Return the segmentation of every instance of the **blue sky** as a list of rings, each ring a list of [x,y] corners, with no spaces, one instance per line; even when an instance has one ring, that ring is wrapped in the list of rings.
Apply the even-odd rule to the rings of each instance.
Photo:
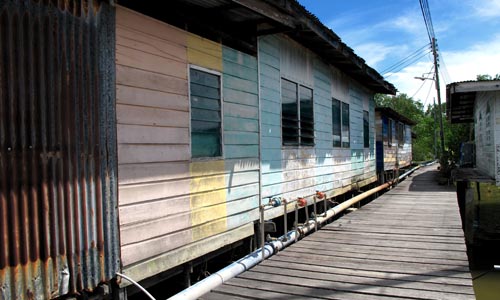
[[[408,94],[426,105],[431,102],[436,93],[431,80],[421,81],[414,78],[432,70],[432,56],[426,53],[429,40],[418,0],[352,0],[348,1],[336,0],[299,0],[307,9],[318,17],[325,25],[333,30],[349,46],[371,66],[382,74],[388,68],[414,53],[416,62],[404,68],[385,74],[387,80],[395,85],[399,92]],[[428,0],[430,10],[441,57],[442,100],[445,101],[445,84],[458,81],[475,80],[477,74],[489,74],[493,76],[500,73],[500,0]]]

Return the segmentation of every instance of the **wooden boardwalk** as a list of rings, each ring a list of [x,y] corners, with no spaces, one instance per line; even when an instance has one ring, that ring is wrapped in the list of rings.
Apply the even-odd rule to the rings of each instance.
[[[231,280],[201,298],[207,300],[242,299],[404,299],[475,299],[455,192],[453,187],[437,185],[434,181],[436,165],[418,170],[409,178],[387,193],[356,211],[347,215],[305,238],[250,270]]]

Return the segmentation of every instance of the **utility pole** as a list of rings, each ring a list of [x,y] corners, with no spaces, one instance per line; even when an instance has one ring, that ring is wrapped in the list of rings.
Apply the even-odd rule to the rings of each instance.
[[[440,131],[441,153],[440,151],[441,157],[444,153],[445,148],[444,143],[444,133],[442,115],[441,97],[439,79],[438,60],[438,56],[436,46],[436,41],[435,37],[432,37],[432,50],[434,59],[435,81],[435,86],[437,93],[438,104],[438,108],[440,127]]]

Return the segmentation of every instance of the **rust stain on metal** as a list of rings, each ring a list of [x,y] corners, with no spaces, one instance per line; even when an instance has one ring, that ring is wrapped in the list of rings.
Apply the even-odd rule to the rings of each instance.
[[[114,47],[114,13],[111,5],[93,0],[52,0],[26,1],[0,0],[0,299],[48,299],[85,290],[92,290],[101,282],[109,281],[118,269],[118,237],[116,229],[116,179],[109,178],[116,175],[116,154],[109,156],[109,152],[115,151],[113,136],[109,131],[114,124],[114,88],[103,84],[104,81],[114,82],[114,56],[106,57]]]

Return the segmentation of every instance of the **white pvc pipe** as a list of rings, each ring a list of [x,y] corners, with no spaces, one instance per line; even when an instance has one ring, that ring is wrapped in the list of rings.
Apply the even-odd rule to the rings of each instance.
[[[233,278],[250,269],[259,263],[285,248],[296,241],[301,235],[305,235],[312,230],[318,225],[324,223],[329,219],[356,203],[369,196],[381,190],[388,188],[393,182],[388,182],[352,198],[330,209],[322,216],[318,216],[315,221],[310,219],[302,226],[294,230],[290,231],[285,235],[274,241],[268,243],[263,247],[253,252],[204,279],[198,282],[190,287],[167,299],[168,300],[193,300],[198,298],[232,278]],[[412,172],[419,168],[418,166],[398,177],[401,180]]]

